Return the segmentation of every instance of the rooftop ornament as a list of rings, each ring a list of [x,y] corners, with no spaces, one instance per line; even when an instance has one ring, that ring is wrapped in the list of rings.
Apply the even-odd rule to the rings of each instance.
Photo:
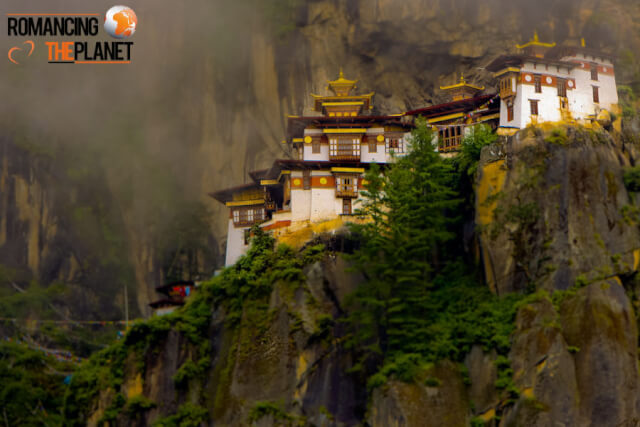
[[[540,42],[540,40],[537,31],[534,32],[534,37],[527,42],[526,44],[521,45],[517,45],[515,46],[519,49],[523,49],[532,46],[538,46],[550,48],[556,46],[556,43],[546,43]]]
[[[349,96],[350,92],[357,87],[356,86],[357,80],[349,80],[345,78],[342,70],[340,70],[339,78],[333,81],[328,81],[328,88],[337,96]]]
[[[484,86],[481,87],[473,85],[467,83],[464,77],[463,73],[461,73],[459,83],[453,85],[447,86],[440,86],[441,91],[442,90],[448,90],[466,87],[480,91],[485,90]]]

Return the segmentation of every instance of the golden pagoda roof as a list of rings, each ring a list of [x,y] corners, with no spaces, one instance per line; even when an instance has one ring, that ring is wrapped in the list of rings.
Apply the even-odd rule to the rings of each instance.
[[[332,81],[328,81],[328,88],[337,96],[348,96],[352,90],[356,88],[357,80],[349,80],[345,78],[342,69],[340,71],[338,79]]]
[[[459,83],[453,85],[447,86],[440,86],[441,91],[442,90],[448,90],[466,87],[481,91],[485,89],[484,86],[481,87],[469,84],[466,81],[463,74],[462,73],[460,79]]]
[[[530,46],[538,46],[551,48],[556,46],[556,43],[546,43],[540,42],[539,37],[537,31],[534,31],[534,35],[532,39],[531,39],[526,43],[522,45],[517,45],[515,46],[519,49],[523,49]]]

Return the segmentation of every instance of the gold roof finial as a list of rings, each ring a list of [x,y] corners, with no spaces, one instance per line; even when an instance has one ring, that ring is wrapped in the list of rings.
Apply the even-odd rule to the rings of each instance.
[[[586,44],[584,36],[582,39],[581,37],[581,47],[586,47]]]
[[[536,31],[535,29],[533,38],[529,40],[530,41],[523,45],[517,45],[515,46],[519,49],[523,49],[527,47],[532,46],[552,47],[556,46],[556,43],[548,43],[540,42],[540,39],[537,30]]]
[[[465,77],[464,79],[464,74],[465,73],[461,72],[459,83],[453,85],[447,86],[440,86],[441,91],[442,90],[448,90],[466,87],[477,90],[479,91],[484,90],[484,86],[481,87],[469,84],[467,84]]]
[[[350,92],[357,87],[356,86],[357,80],[349,80],[345,78],[342,68],[340,70],[338,79],[328,82],[329,84],[328,88],[333,91],[336,96],[349,96]]]

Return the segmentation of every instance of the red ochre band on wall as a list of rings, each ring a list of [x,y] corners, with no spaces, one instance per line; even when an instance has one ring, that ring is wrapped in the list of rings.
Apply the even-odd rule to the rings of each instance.
[[[526,73],[521,73],[520,82],[523,84],[531,85],[535,85],[535,81],[536,77],[539,77],[541,86],[550,87],[557,87],[558,81],[558,77],[549,75],[542,74]],[[562,78],[567,82],[566,89],[569,90],[575,89],[576,87],[575,79],[571,78]],[[529,77],[529,80],[526,78]],[[571,84],[568,83],[571,82]]]
[[[335,188],[336,183],[334,176],[311,176],[311,188]],[[302,189],[303,187],[304,177],[293,177],[291,180],[291,189]]]

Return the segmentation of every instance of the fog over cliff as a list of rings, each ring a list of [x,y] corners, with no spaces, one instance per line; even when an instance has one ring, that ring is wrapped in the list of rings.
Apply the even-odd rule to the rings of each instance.
[[[576,43],[584,36],[588,45],[618,54],[617,77],[621,83],[640,85],[639,63],[634,52],[640,51],[640,3],[632,0],[542,0],[537,2],[504,0],[262,0],[169,2],[162,0],[139,0],[128,3],[139,16],[131,65],[47,65],[43,40],[37,40],[35,53],[19,65],[0,60],[0,191],[0,264],[15,271],[17,279],[26,282],[35,277],[45,286],[57,280],[69,283],[81,292],[73,300],[97,316],[120,317],[122,285],[128,282],[140,315],[154,296],[153,287],[169,277],[212,274],[224,250],[227,212],[205,193],[246,182],[248,171],[268,166],[275,158],[287,155],[282,148],[287,114],[299,114],[310,108],[310,93],[324,93],[326,82],[342,68],[348,78],[357,78],[362,91],[376,91],[374,102],[376,113],[392,113],[444,101],[437,86],[451,83],[463,72],[468,80],[492,88],[491,75],[482,69],[492,58],[529,39],[536,29],[543,40]],[[103,13],[114,4],[107,1],[4,1],[4,13]],[[21,38],[7,37],[6,19],[2,19],[2,51],[23,42]]]

